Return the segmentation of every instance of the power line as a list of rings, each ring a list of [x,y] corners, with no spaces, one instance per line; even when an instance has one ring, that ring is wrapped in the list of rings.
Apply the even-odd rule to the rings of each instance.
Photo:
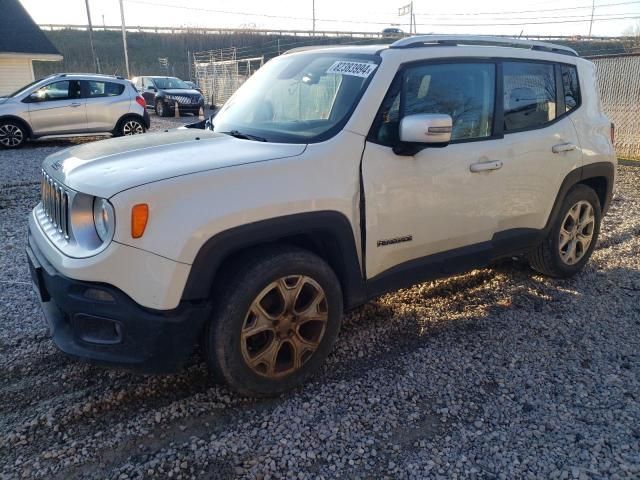
[[[586,9],[591,9],[593,5],[590,5],[566,7],[561,8],[541,9],[529,10],[511,11],[489,12],[452,13],[448,13],[442,14],[448,16],[464,16],[487,15],[506,15],[513,14],[534,13],[545,12],[560,11]],[[629,1],[623,2],[602,4],[596,5],[597,8],[615,6],[636,4],[640,4],[640,1],[635,0],[633,1]],[[438,12],[427,14],[415,14],[419,16],[439,16]]]
[[[255,13],[233,11],[181,5],[176,5],[150,0],[125,0],[129,3],[133,3],[177,9],[232,15],[281,19],[300,20],[313,20],[313,17],[305,17],[285,15],[277,15],[257,12]],[[442,18],[452,16],[500,15],[548,12],[587,9],[591,9],[593,5],[585,5],[583,6],[577,6],[560,8],[496,12],[446,13],[414,14],[417,16],[424,16]],[[342,19],[329,19],[315,18],[316,21],[352,23],[359,23],[382,24],[386,25],[390,22],[360,21]],[[628,1],[596,5],[597,8],[606,7],[636,4],[640,4],[640,0]],[[388,16],[392,17],[395,15],[390,13]]]
[[[526,20],[521,22],[499,23],[494,22],[490,23],[416,23],[416,26],[440,26],[447,27],[451,26],[460,27],[489,26],[506,26],[529,25],[559,24],[566,23],[586,23],[590,19],[583,19],[577,20],[572,18],[587,16],[589,15],[577,15],[565,17],[570,19],[538,22],[528,20],[537,20],[536,18],[520,17],[499,19],[499,21],[522,20]],[[300,20],[312,20],[312,18],[258,13],[236,12],[231,11],[179,5],[174,5],[146,0],[127,0],[127,2],[178,9],[196,11],[200,11],[223,14],[247,16],[256,16],[279,19]],[[364,20],[334,19],[327,19],[317,18],[314,20],[332,23],[365,24],[382,25],[389,25],[389,22],[368,21]],[[600,21],[613,20],[635,19],[640,18],[634,12],[627,14],[601,14],[603,17],[596,16],[596,20]],[[640,0],[598,5],[598,7],[610,6],[628,4],[640,4]],[[545,11],[553,11],[592,8],[590,7],[569,7],[562,9],[549,9]],[[430,15],[430,18],[444,18],[436,15]],[[535,11],[522,11],[510,13],[526,13]],[[558,18],[554,16],[552,17],[540,17],[543,18]],[[606,15],[616,16],[614,17],[604,17]]]

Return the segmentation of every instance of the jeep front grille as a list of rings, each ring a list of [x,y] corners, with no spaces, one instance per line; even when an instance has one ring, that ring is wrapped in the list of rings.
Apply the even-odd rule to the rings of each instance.
[[[69,218],[70,192],[54,180],[46,173],[42,169],[41,188],[41,198],[42,208],[44,213],[53,226],[65,239],[69,239]]]

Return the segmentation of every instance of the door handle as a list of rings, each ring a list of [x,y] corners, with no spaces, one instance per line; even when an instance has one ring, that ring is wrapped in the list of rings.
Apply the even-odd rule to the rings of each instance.
[[[558,144],[553,146],[552,148],[552,152],[555,153],[559,153],[571,151],[577,149],[577,145],[570,143],[564,143],[562,144]]]
[[[470,171],[475,173],[484,171],[495,170],[502,168],[503,162],[499,160],[484,162],[475,163],[470,165]]]
[[[82,105],[81,103],[73,103],[69,105],[69,106],[73,108],[78,107]]]

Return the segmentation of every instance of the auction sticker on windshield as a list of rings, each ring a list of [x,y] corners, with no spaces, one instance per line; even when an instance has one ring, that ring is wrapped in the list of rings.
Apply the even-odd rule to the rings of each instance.
[[[336,61],[331,65],[327,71],[327,73],[331,73],[356,76],[366,78],[374,71],[377,66],[376,64],[360,62],[344,61]]]

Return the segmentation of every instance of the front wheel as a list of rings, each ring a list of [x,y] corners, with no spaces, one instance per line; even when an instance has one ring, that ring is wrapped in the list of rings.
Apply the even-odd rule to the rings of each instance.
[[[155,111],[157,116],[164,117],[168,116],[170,112],[169,112],[166,104],[161,99],[157,99],[155,103]]]
[[[580,184],[573,187],[564,199],[561,209],[545,240],[529,254],[529,260],[532,267],[536,270],[548,276],[562,278],[569,277],[582,270],[589,259],[595,247],[599,235],[601,220],[601,208],[598,196],[593,189],[585,185]]]
[[[0,121],[0,146],[4,148],[15,149],[22,147],[27,139],[27,133],[24,127],[17,122],[7,121]]]
[[[226,285],[216,296],[216,300],[221,302],[210,320],[205,336],[205,353],[209,367],[215,377],[222,379],[238,392],[253,396],[275,396],[304,382],[318,369],[331,350],[339,331],[343,307],[340,285],[333,271],[321,258],[307,251],[293,247],[279,247],[256,252],[241,259],[234,267],[234,273],[225,280]]]

